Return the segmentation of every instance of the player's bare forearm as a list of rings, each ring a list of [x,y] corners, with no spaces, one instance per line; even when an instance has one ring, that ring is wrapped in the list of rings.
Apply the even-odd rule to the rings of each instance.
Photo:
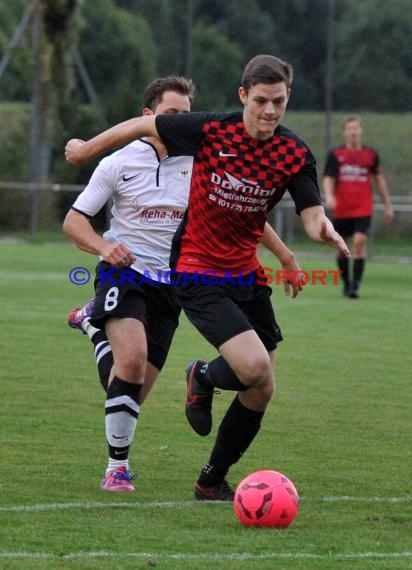
[[[155,118],[153,115],[131,118],[129,120],[118,124],[92,138],[87,141],[83,141],[79,139],[70,139],[66,145],[65,152],[66,161],[72,164],[81,164],[90,160],[95,157],[100,155],[107,151],[124,145],[140,137],[147,136],[158,136],[155,124]]]
[[[286,245],[279,236],[270,224],[266,222],[262,236],[259,242],[263,245],[276,256],[281,263],[287,263],[295,257],[293,253]]]
[[[328,219],[322,206],[315,206],[303,210],[301,213],[301,217],[304,228],[308,236],[314,241],[327,244],[333,247],[346,257],[350,257],[350,251],[347,245],[343,239],[335,230],[331,221]]]
[[[281,239],[276,232],[268,222],[266,222],[263,234],[260,242],[272,253],[276,256],[281,264],[283,270],[288,277],[283,280],[284,289],[286,296],[291,294],[294,299],[303,288],[303,287],[293,276],[300,271],[300,267],[297,262],[294,254]]]
[[[121,268],[132,264],[135,260],[135,256],[126,245],[120,242],[111,243],[104,239],[98,234],[94,230],[86,216],[71,209],[66,216],[63,225],[63,230],[78,248],[89,253],[99,255],[106,261],[112,265]]]
[[[63,230],[73,243],[80,249],[92,254],[100,254],[102,247],[106,241],[95,232],[86,216],[74,210],[69,210],[63,223]]]
[[[385,206],[385,210],[384,217],[386,222],[390,222],[393,218],[394,214],[393,209],[389,195],[387,183],[385,178],[382,174],[378,174],[375,179],[378,192]]]
[[[335,178],[328,176],[323,177],[323,187],[325,198],[325,207],[328,209],[333,210],[335,206]]]

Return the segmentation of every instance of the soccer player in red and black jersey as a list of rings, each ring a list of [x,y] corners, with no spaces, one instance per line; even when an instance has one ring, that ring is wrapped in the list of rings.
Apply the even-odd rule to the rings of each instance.
[[[258,433],[265,410],[274,393],[275,349],[282,338],[270,299],[271,290],[265,283],[256,249],[263,232],[267,214],[289,190],[307,235],[315,241],[329,244],[346,256],[350,255],[348,247],[325,214],[318,185],[314,157],[303,140],[281,124],[290,94],[293,71],[289,64],[271,55],[258,55],[246,65],[239,90],[243,112],[223,113],[190,113],[183,115],[134,118],[115,126],[87,142],[73,139],[66,145],[66,159],[73,164],[81,163],[107,150],[143,136],[159,136],[170,155],[192,155],[194,162],[188,208],[184,219],[175,236],[172,256],[177,294],[187,316],[201,333],[221,354],[211,362],[194,361],[187,368],[187,386],[186,415],[193,429],[202,436],[210,433],[212,425],[212,395],[215,387],[238,392],[220,424],[212,452],[195,485],[195,497],[199,500],[233,500],[234,492],[226,481],[229,468],[240,459]]]
[[[373,184],[374,182],[385,206],[384,220],[390,222],[393,217],[393,211],[389,196],[386,180],[380,169],[380,162],[378,153],[372,148],[362,144],[363,129],[360,117],[356,115],[351,115],[344,118],[343,125],[343,135],[345,144],[331,150],[328,155],[324,172],[323,185],[326,207],[333,211],[335,229],[345,238],[352,238],[353,274],[351,279],[348,257],[341,255],[337,256],[337,263],[340,270],[344,284],[343,295],[352,298],[358,298],[358,292],[364,269],[367,253],[367,238],[371,223],[373,208]]]

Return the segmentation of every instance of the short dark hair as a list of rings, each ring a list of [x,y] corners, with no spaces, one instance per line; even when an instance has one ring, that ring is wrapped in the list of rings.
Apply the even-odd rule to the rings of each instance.
[[[342,121],[342,128],[344,128],[345,127],[347,123],[354,122],[358,122],[361,126],[362,124],[362,120],[360,116],[356,114],[351,114],[345,116]]]
[[[251,59],[247,64],[244,70],[241,82],[242,87],[246,90],[259,83],[270,84],[284,82],[289,89],[293,79],[293,69],[290,64],[272,55],[258,55]]]
[[[159,103],[162,101],[163,95],[166,91],[173,91],[189,97],[190,102],[192,102],[194,96],[195,86],[191,79],[188,79],[182,76],[177,76],[173,75],[167,77],[159,78],[150,83],[145,89],[143,97],[143,104],[144,108],[148,108],[154,111]]]

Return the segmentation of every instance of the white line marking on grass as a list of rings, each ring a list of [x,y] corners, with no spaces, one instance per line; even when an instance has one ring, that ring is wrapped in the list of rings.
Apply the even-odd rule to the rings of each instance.
[[[370,497],[341,496],[340,496],[327,496],[323,498],[323,502],[365,502],[370,503],[374,502],[393,503],[403,503],[412,501],[412,496],[394,497],[380,497],[376,496]]]
[[[0,512],[28,512],[51,511],[78,509],[91,510],[91,509],[134,508],[145,509],[162,508],[183,508],[201,504],[204,504],[196,501],[184,501],[180,502],[150,502],[146,503],[138,502],[101,503],[56,503],[44,504],[22,505],[18,505],[6,507],[0,507]],[[215,503],[222,504],[222,501],[216,501]]]
[[[220,501],[208,502],[199,502],[194,500],[192,501],[168,501],[162,502],[158,501],[154,502],[130,502],[108,503],[99,502],[81,503],[53,503],[26,505],[17,505],[0,507],[0,512],[30,512],[53,511],[72,510],[113,509],[128,508],[151,509],[165,508],[166,509],[179,509],[189,507],[211,507],[229,503]],[[326,496],[320,499],[325,503],[344,502],[363,502],[370,503],[374,502],[389,503],[406,503],[412,501],[412,496],[390,497],[380,497],[376,496],[368,497],[342,496]],[[303,502],[305,498],[300,497]]]
[[[131,558],[141,559],[186,560],[233,560],[237,561],[248,560],[289,559],[314,559],[343,560],[376,559],[401,559],[412,558],[412,552],[408,551],[404,552],[375,552],[329,553],[322,554],[298,552],[249,553],[245,552],[233,553],[222,552],[198,553],[188,553],[140,552],[122,553],[105,551],[69,553],[62,556],[44,552],[0,552],[0,559],[57,559],[61,560],[76,559],[114,558],[117,560]]]
[[[29,271],[25,272],[16,272],[0,270],[0,278],[5,282],[14,282],[12,283],[21,282],[51,282],[68,281],[68,273],[62,272],[50,272],[38,273]]]

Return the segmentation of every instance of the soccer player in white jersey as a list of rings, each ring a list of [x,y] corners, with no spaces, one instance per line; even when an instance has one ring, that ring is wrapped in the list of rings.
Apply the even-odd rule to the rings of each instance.
[[[64,231],[79,248],[101,257],[96,269],[95,298],[84,307],[73,310],[69,317],[69,324],[86,332],[93,342],[100,380],[107,393],[105,405],[105,421],[109,458],[106,473],[101,484],[102,489],[108,491],[135,491],[129,467],[129,449],[134,437],[140,407],[164,365],[178,321],[180,310],[175,291],[168,278],[170,252],[172,239],[187,206],[192,168],[192,156],[168,157],[162,144],[156,139],[150,137],[135,141],[100,162],[84,191],[79,196],[68,213],[64,222]],[[144,95],[143,115],[182,113],[189,112],[194,90],[192,82],[182,77],[172,76],[155,80],[147,88]],[[293,274],[299,267],[293,255],[268,224],[261,242],[279,258],[283,268]],[[90,219],[97,214],[110,197],[113,201],[112,216],[109,228],[102,237],[93,230]],[[302,289],[299,284],[285,281],[284,288],[295,296]]]
[[[140,406],[142,385],[146,379],[146,389],[154,382],[164,363],[178,321],[180,310],[172,287],[158,282],[158,275],[168,270],[171,239],[186,208],[192,167],[192,157],[167,158],[165,149],[154,140],[148,138],[137,140],[101,161],[85,189],[76,200],[65,219],[63,229],[79,248],[100,256],[95,282],[96,293],[89,319],[84,324],[97,353],[111,348],[113,355],[105,405],[105,420],[109,457],[106,473],[101,484],[102,489],[109,491],[135,491],[128,462],[129,449],[134,437]],[[145,90],[143,114],[164,113],[181,113],[190,111],[193,89],[192,82],[182,77],[168,77],[156,80]],[[109,228],[102,237],[95,232],[90,221],[111,197],[113,201],[112,216]],[[142,275],[151,276],[143,280]]]

